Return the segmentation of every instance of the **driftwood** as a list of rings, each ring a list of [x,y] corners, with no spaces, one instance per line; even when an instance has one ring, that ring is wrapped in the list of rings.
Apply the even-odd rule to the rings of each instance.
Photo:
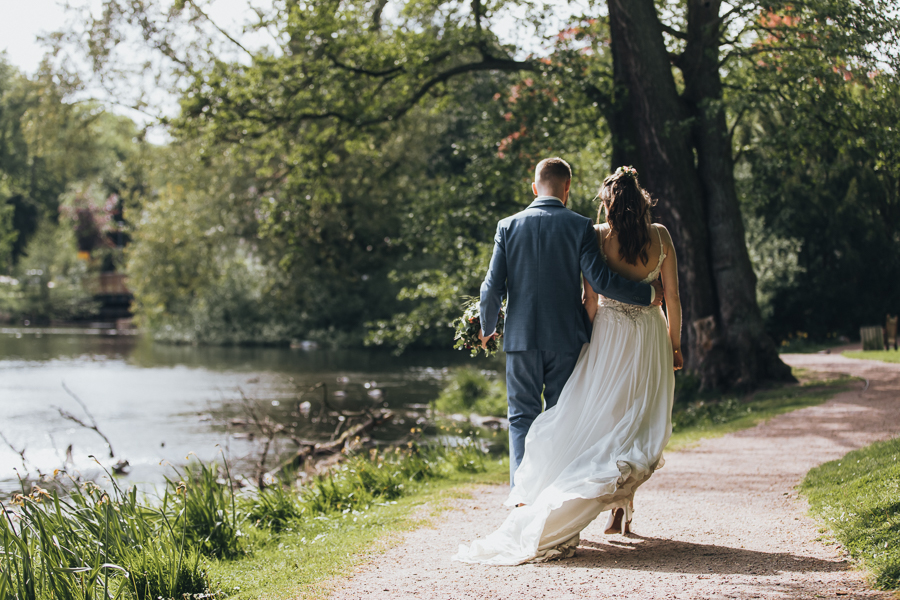
[[[393,419],[394,413],[387,409],[380,409],[374,412],[369,412],[365,420],[349,427],[335,439],[327,442],[315,442],[304,440],[291,436],[292,441],[298,446],[298,450],[275,469],[274,474],[289,468],[295,468],[302,467],[308,459],[317,459],[338,454],[345,450],[352,450],[360,445],[364,435],[379,426],[389,422]]]

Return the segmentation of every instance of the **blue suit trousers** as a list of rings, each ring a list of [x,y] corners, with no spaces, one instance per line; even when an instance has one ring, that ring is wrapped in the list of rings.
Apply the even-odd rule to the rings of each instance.
[[[506,352],[506,374],[508,394],[508,408],[510,451],[510,484],[514,486],[514,473],[524,457],[525,439],[532,423],[542,411],[542,393],[544,411],[556,405],[563,387],[573,371],[581,349],[576,352],[562,352],[535,350]]]

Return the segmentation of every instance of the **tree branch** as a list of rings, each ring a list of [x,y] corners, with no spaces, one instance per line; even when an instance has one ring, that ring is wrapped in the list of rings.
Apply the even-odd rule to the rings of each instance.
[[[337,57],[327,52],[325,56],[337,67],[343,70],[362,75],[373,77],[387,77],[404,70],[403,66],[396,66],[392,68],[381,71],[375,71],[358,67],[354,67],[340,62]]]
[[[383,11],[386,6],[388,0],[378,0],[374,8],[372,20],[372,24],[369,31],[375,32],[381,30],[381,19]]]
[[[458,75],[474,72],[487,71],[504,71],[508,72],[537,70],[534,61],[519,61],[489,57],[485,57],[482,61],[475,63],[470,63],[451,68],[426,81],[412,97],[392,114],[385,118],[379,119],[379,121],[392,120],[401,117],[412,108],[434,87],[449,80]]]
[[[218,31],[230,41],[246,53],[246,54],[251,57],[255,56],[250,51],[223,29],[219,26],[192,0],[187,0],[196,12],[200,15]]]
[[[668,25],[664,23],[660,22],[661,27],[664,32],[678,39],[686,40],[688,38],[687,34]]]
[[[75,423],[85,428],[95,431],[107,443],[110,459],[115,457],[109,438],[99,429],[96,420],[83,401],[67,387],[64,381],[62,387],[81,407],[90,420],[92,424],[87,424],[68,412],[58,407],[57,410],[62,417]]]

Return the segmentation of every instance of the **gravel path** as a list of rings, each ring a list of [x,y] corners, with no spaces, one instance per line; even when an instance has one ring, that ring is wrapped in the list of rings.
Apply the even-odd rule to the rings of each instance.
[[[500,524],[509,510],[501,505],[508,490],[502,486],[477,487],[471,500],[457,501],[456,509],[445,514],[436,528],[421,528],[407,535],[404,542],[360,567],[352,577],[337,584],[331,599],[425,599],[626,598],[630,599],[809,598],[894,598],[891,594],[870,590],[861,572],[853,570],[839,545],[820,539],[817,524],[806,515],[807,504],[797,497],[795,487],[809,469],[871,442],[900,435],[900,365],[848,359],[838,355],[783,355],[791,366],[856,375],[868,380],[867,390],[861,383],[821,405],[782,415],[754,428],[706,441],[691,449],[666,455],[667,464],[638,491],[633,535],[604,535],[605,515],[584,530],[576,556],[568,560],[511,567],[488,567],[451,562],[457,544],[487,534]]]

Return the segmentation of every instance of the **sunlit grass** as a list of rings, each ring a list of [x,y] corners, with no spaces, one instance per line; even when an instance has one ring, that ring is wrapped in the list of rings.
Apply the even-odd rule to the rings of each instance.
[[[486,460],[486,471],[477,474],[455,472],[445,478],[422,482],[409,490],[409,494],[394,501],[374,503],[367,507],[298,522],[295,527],[269,539],[248,557],[238,561],[217,561],[210,565],[210,576],[219,589],[236,598],[277,600],[293,598],[327,598],[333,581],[350,573],[355,566],[401,542],[403,532],[426,525],[450,507],[452,499],[467,497],[470,484],[508,484],[508,460]]]
[[[889,441],[877,443],[849,453],[840,459],[826,463],[811,470],[801,485],[801,490],[808,497],[811,512],[822,520],[849,552],[854,559],[871,574],[875,586],[881,589],[900,589],[900,437]]]
[[[874,360],[891,363],[900,363],[900,351],[892,350],[882,351],[849,351],[843,352],[843,356],[855,359],[863,359]]]
[[[673,412],[673,434],[666,449],[670,452],[689,447],[706,438],[720,437],[726,434],[755,426],[775,416],[798,409],[821,404],[837,393],[846,390],[857,379],[849,376],[839,376],[822,379],[814,379],[809,371],[794,368],[793,373],[801,383],[755,393],[748,399],[730,397],[699,401],[683,406],[677,406]]]
[[[85,600],[181,598],[185,600],[205,600],[224,595],[251,598],[281,598],[324,594],[322,584],[360,561],[375,540],[390,541],[392,535],[421,521],[415,510],[427,505],[430,512],[440,509],[465,483],[506,482],[508,462],[487,456],[478,441],[457,438],[453,446],[409,444],[384,451],[373,450],[352,456],[298,490],[286,483],[237,495],[226,463],[192,463],[168,480],[162,497],[155,500],[115,486],[108,491],[93,484],[69,486],[65,494],[39,489],[18,495],[0,513],[0,597],[24,600],[73,599]]]

